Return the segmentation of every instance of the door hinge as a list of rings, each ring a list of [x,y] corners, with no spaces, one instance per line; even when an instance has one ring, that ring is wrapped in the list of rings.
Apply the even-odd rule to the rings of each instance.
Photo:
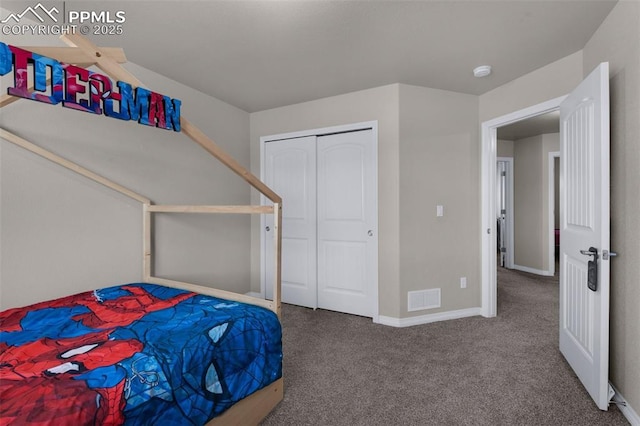
[[[501,174],[501,176],[505,177],[506,175],[506,171],[502,171]]]

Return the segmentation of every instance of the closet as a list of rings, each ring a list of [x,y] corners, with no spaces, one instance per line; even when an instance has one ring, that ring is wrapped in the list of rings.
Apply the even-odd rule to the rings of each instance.
[[[283,198],[282,255],[282,302],[313,308],[320,308],[370,317],[377,315],[378,240],[377,235],[377,172],[376,139],[374,129],[368,128],[351,131],[317,134],[286,138],[265,139],[262,153],[263,181]],[[266,298],[271,298],[273,278],[272,262],[262,261]],[[267,241],[272,237],[273,218],[266,218],[263,228],[263,241]],[[265,244],[262,251],[264,258],[269,259],[273,256],[271,244]]]

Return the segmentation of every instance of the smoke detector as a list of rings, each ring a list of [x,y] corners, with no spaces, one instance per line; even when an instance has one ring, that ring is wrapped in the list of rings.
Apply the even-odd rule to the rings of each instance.
[[[492,73],[491,72],[491,66],[487,65],[477,66],[473,71],[473,73],[475,77],[483,77],[487,76]]]

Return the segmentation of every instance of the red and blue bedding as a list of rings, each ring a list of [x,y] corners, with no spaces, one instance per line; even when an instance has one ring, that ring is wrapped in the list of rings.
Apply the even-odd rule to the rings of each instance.
[[[152,284],[132,284],[96,290],[0,313],[0,424],[129,425],[202,425],[240,400],[280,378],[282,373],[281,327],[275,313],[263,308]]]

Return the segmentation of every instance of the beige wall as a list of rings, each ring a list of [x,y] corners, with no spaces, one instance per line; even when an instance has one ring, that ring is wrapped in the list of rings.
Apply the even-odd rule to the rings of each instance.
[[[513,158],[514,154],[514,145],[513,141],[507,140],[497,139],[497,157],[502,157]]]
[[[550,270],[549,259],[550,241],[549,226],[549,152],[559,151],[559,134],[544,134],[514,141],[514,259],[515,265],[533,269],[544,272]]]
[[[611,139],[611,249],[620,253],[611,263],[611,333],[610,374],[612,382],[627,400],[636,413],[640,413],[640,308],[640,174],[640,2],[624,0],[618,3],[585,47],[583,55],[585,76],[601,62],[608,61],[610,65]]]
[[[559,136],[558,132],[553,134],[546,134],[542,135],[542,190],[543,194],[541,214],[542,214],[542,231],[541,235],[542,243],[543,265],[543,271],[550,271],[551,267],[550,262],[550,250],[555,252],[554,243],[554,238],[550,232],[551,226],[549,212],[552,207],[550,204],[550,187],[554,184],[550,180],[549,171],[550,173],[549,154],[552,152],[559,152],[560,148]]]
[[[0,310],[29,304],[103,286],[141,280],[141,238],[134,238],[141,235],[141,204],[100,186],[80,179],[73,172],[68,172],[1,139],[0,144],[0,177],[1,185],[0,208]]]
[[[141,280],[141,209],[138,204],[45,161],[2,140],[0,144],[0,177],[2,181],[0,201],[1,262],[0,283],[0,308],[13,307],[93,288]],[[172,132],[31,101],[21,100],[1,110],[0,126],[143,194],[160,203],[213,203],[236,204],[248,203],[250,193],[247,185],[183,135]],[[169,216],[156,217],[157,274],[164,276],[249,292],[249,217]],[[150,87],[164,94],[183,100],[183,114],[248,167],[249,161],[249,114],[133,64],[127,64],[128,68]]]
[[[543,271],[543,260],[541,233],[543,232],[542,211],[543,188],[542,183],[542,136],[535,136],[519,140],[514,142],[514,265]]]
[[[378,121],[378,142],[379,264],[379,314],[387,316],[400,317],[399,290],[400,286],[399,267],[399,123],[399,84],[386,86],[255,113],[250,115],[251,161],[252,172],[259,175],[260,169],[260,137],[289,132],[306,130],[374,120]],[[254,217],[252,239],[252,289],[259,292],[260,284],[260,272],[259,221]],[[257,195],[253,193],[254,201],[257,201]]]
[[[479,117],[481,123],[488,120],[567,94],[577,86],[582,79],[582,51],[579,51],[510,82],[480,96],[479,101],[480,108]]]
[[[477,252],[479,246],[478,209],[478,156],[477,97],[444,91],[406,85],[392,85],[251,114],[252,170],[259,174],[259,140],[261,136],[374,120],[378,120],[379,201],[379,315],[397,318],[409,316],[406,310],[407,291],[437,287],[442,288],[442,308],[426,311],[416,311],[417,315],[479,306],[479,266]],[[259,290],[259,235],[254,231],[252,280],[254,291]],[[438,220],[435,216],[436,204],[444,204],[445,216]],[[468,288],[461,291],[458,279],[463,276],[468,277]],[[443,263],[451,268],[442,268]]]
[[[413,316],[480,306],[480,268],[478,250],[480,243],[480,211],[479,188],[478,97],[469,95],[408,85],[400,85],[400,290],[401,316]],[[441,288],[441,308],[407,313],[407,291]],[[444,216],[436,217],[436,205],[443,205]],[[467,277],[467,289],[460,289],[460,277]]]

